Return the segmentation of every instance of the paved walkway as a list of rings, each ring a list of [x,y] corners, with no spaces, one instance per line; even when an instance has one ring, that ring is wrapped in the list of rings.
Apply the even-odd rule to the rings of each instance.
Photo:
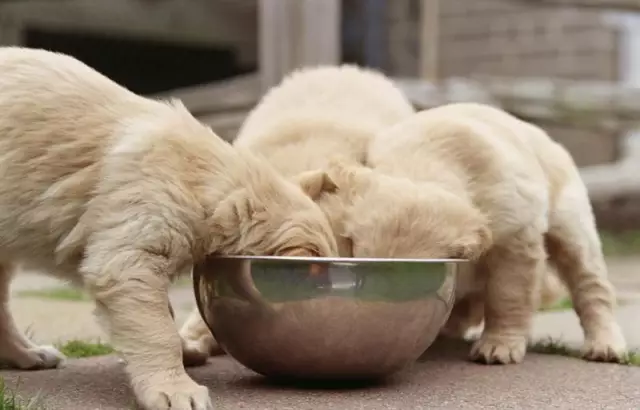
[[[618,300],[620,304],[640,304],[640,256],[630,256],[632,257],[618,258],[608,260],[609,274],[611,280],[616,287]]]
[[[430,348],[426,357],[412,369],[398,376],[387,384],[373,387],[355,386],[336,388],[329,386],[281,386],[273,385],[226,357],[215,358],[205,367],[189,370],[194,378],[210,388],[217,410],[328,410],[333,409],[356,410],[418,410],[533,409],[592,410],[615,409],[627,410],[640,408],[640,368],[608,364],[590,363],[564,357],[529,354],[523,364],[504,366],[485,366],[470,363],[464,360],[468,347],[458,343],[446,343],[441,341]],[[132,399],[121,366],[110,356],[72,361],[66,369],[34,372],[7,372],[3,374],[12,384],[21,376],[21,390],[26,396],[40,393],[48,410],[122,410],[131,408]]]

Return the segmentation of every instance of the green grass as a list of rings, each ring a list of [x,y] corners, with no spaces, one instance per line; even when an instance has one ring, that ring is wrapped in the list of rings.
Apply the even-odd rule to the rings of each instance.
[[[0,410],[47,410],[41,400],[39,395],[28,400],[20,396],[17,392],[19,385],[14,389],[9,388],[5,383],[4,379],[0,376]],[[69,358],[81,358],[99,356],[110,354],[114,352],[114,348],[107,344],[99,342],[94,343],[75,340],[55,345],[63,354]]]
[[[556,340],[550,339],[549,340],[539,341],[529,346],[528,350],[536,353],[558,355],[575,357],[579,357],[579,353],[578,351],[567,346]]]
[[[114,353],[114,348],[109,344],[98,342],[88,342],[77,340],[72,340],[56,346],[56,348],[62,353],[69,358],[82,358],[100,356],[106,355]]]
[[[619,232],[614,233],[605,231],[600,231],[600,236],[602,243],[603,250],[606,256],[627,256],[640,254],[640,231],[632,230],[633,231]]]
[[[640,352],[636,351],[629,353],[628,362],[628,364],[631,365],[636,366],[640,366]]]
[[[192,280],[191,276],[183,276],[174,281],[173,285],[176,286],[181,287],[192,286]]]
[[[581,357],[580,351],[570,347],[557,340],[550,339],[546,340],[540,341],[529,346],[528,350],[531,352],[543,354],[557,355],[577,358]],[[640,352],[636,351],[632,351],[628,353],[626,360],[621,364],[632,366],[640,366]]]
[[[81,290],[76,288],[63,286],[55,288],[35,290],[27,290],[19,292],[17,296],[24,297],[29,297],[71,301],[88,301],[91,299]]]
[[[27,400],[19,396],[16,391],[11,389],[5,384],[4,379],[0,377],[0,410],[47,410],[40,402],[39,396],[28,400]]]
[[[571,309],[573,308],[572,302],[570,298],[568,297],[567,297],[562,299],[555,304],[546,308],[541,309],[541,311],[547,311],[545,312],[554,311],[559,311]]]

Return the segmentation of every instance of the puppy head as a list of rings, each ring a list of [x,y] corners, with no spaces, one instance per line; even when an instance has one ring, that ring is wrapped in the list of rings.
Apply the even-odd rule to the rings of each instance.
[[[312,199],[335,188],[325,172],[316,172],[301,176],[295,184],[266,169],[257,181],[247,181],[247,185],[235,191],[220,203],[212,216],[213,228],[218,239],[213,245],[220,252],[235,254],[259,255],[308,256],[333,256],[337,254],[337,247],[332,230],[326,217]]]
[[[353,245],[350,237],[345,234],[345,219],[349,209],[353,206],[353,202],[367,190],[371,180],[370,176],[371,170],[358,164],[348,163],[337,159],[329,160],[328,166],[326,168],[326,174],[332,185],[332,189],[323,190],[321,194],[313,197],[328,219],[335,236],[335,240],[338,247],[338,252],[341,257],[353,257]],[[313,171],[313,172],[302,174],[298,179],[302,176],[324,171]],[[311,192],[317,192],[316,189]]]
[[[368,189],[361,195],[356,198],[345,219],[345,227],[344,234],[353,242],[353,254],[357,257],[432,258],[459,258],[477,260],[491,245],[491,235],[486,217],[468,202],[444,190],[440,187],[424,184],[419,185],[405,179],[386,176],[373,172],[369,175],[370,183]]]

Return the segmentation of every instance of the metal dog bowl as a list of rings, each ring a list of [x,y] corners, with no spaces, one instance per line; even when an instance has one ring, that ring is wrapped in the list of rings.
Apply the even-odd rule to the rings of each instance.
[[[220,345],[228,354],[247,367],[262,375],[281,378],[326,379],[377,379],[401,370],[412,363],[431,345],[450,314],[453,304],[456,271],[463,260],[424,260],[237,256],[233,257],[210,257],[206,262],[194,267],[194,285],[197,304],[201,314]]]

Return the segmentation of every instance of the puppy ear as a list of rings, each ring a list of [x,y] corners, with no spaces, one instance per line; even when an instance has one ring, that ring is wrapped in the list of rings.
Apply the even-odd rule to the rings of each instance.
[[[300,174],[294,178],[296,182],[308,196],[315,200],[324,192],[333,192],[337,190],[337,186],[333,180],[324,170],[314,170],[312,171],[307,171]]]
[[[238,230],[243,226],[242,222],[252,219],[255,212],[255,207],[253,202],[244,190],[242,190],[222,200],[216,208],[212,216],[212,222],[224,232],[221,233],[229,232],[232,230]]]
[[[358,191],[363,186],[368,184],[371,180],[371,173],[374,171],[369,168],[362,165],[346,161],[342,158],[338,157],[329,158],[327,169],[327,173],[341,190],[354,190]]]
[[[477,260],[492,246],[492,233],[486,224],[481,224],[481,225],[456,239],[451,247],[451,256],[455,258],[467,259],[473,261]]]

